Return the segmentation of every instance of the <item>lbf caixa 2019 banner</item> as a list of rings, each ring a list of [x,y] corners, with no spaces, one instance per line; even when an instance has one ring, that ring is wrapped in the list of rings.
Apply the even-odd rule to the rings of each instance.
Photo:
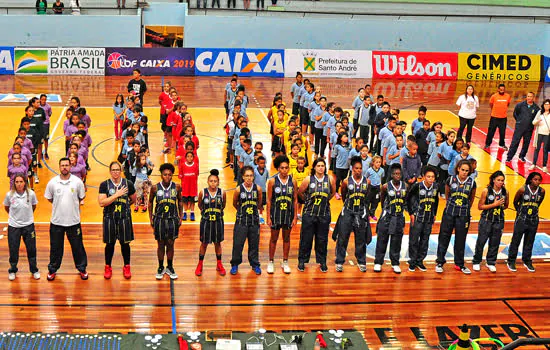
[[[106,75],[124,75],[131,76],[133,69],[139,69],[143,75],[186,76],[191,76],[195,74],[195,50],[191,48],[106,48]]]

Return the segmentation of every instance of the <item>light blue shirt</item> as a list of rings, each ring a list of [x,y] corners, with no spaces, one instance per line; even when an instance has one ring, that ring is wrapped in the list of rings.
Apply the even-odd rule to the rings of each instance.
[[[310,104],[314,99],[315,91],[313,91],[310,93],[306,91],[301,95],[300,100],[301,107],[308,108]]]
[[[352,107],[356,113],[354,115],[353,119],[357,119],[358,117],[357,112],[359,105],[360,107],[362,103],[363,105],[363,100],[358,96],[356,96],[352,103]]]
[[[400,154],[401,150],[399,149],[398,149],[396,144],[395,144],[388,148],[388,152],[386,154],[386,163],[387,165],[398,164],[400,163],[400,158],[399,156],[393,159],[389,159],[389,155],[393,155],[399,152]]]
[[[407,155],[409,154],[409,151],[407,147],[403,147],[401,150],[400,155],[400,159],[402,159]]]
[[[314,116],[318,109],[320,110],[322,106],[314,101],[313,101],[309,104],[308,109],[308,110],[310,110],[309,116],[310,114],[310,120],[311,122],[315,122]],[[316,128],[318,127],[316,126],[315,126]]]
[[[345,147],[339,144],[335,145],[333,150],[334,156],[336,159],[336,168],[339,169],[348,169],[349,167],[349,158],[348,158],[350,150],[350,147],[348,146]]]
[[[364,177],[368,177],[367,176],[368,169],[370,169],[370,165],[372,161],[372,158],[369,156],[368,155],[366,159],[362,159],[362,174]]]
[[[265,167],[263,174],[260,173],[258,169],[258,165],[254,166],[254,183],[260,187],[263,193],[264,192],[265,193],[267,189],[267,182],[269,179],[269,171]]]
[[[387,137],[383,140],[381,145],[382,155],[384,154],[384,149],[390,150],[391,146],[396,145],[396,140],[393,134],[391,135]]]
[[[393,131],[388,128],[389,127],[385,127],[381,129],[378,135],[379,140],[382,142],[383,142],[385,138],[394,133],[393,132]]]
[[[378,171],[375,171],[371,166],[367,171],[366,178],[369,179],[372,186],[379,186],[381,185],[381,181],[385,174],[384,169],[379,167]]]
[[[319,121],[315,120],[315,128],[319,129],[323,129],[324,132],[326,123],[325,125],[322,124],[328,122],[330,115],[328,112],[325,111],[324,112],[320,106],[316,111],[314,117],[319,117],[317,116],[321,115],[321,119]],[[327,136],[325,135],[327,134],[323,133],[324,136]]]
[[[359,119],[358,121],[359,125],[363,126],[367,126],[370,115],[370,111],[372,107],[373,106],[364,106],[364,104],[363,104],[358,107],[356,115],[358,114]]]
[[[338,138],[338,134],[336,132],[332,132],[330,138],[330,142],[333,146],[333,149],[331,153],[331,158],[336,158],[336,156],[334,152],[334,148],[336,144]]]
[[[293,103],[299,103],[300,101],[300,97],[299,90],[303,87],[303,83],[300,85],[299,86],[296,82],[291,86],[290,90],[294,95],[293,99]]]
[[[411,126],[412,130],[412,135],[416,135],[417,134],[415,133],[423,127],[423,121],[421,121],[417,118],[412,122]]]
[[[428,164],[436,167],[438,166],[440,162],[440,158],[438,156],[438,150],[440,146],[437,146],[436,141],[433,141],[429,144],[428,149],[428,154],[430,154],[430,156],[428,160]]]
[[[430,144],[433,142],[435,142],[436,138],[435,133],[436,132],[432,131],[430,132],[429,132],[426,139],[429,145]],[[428,150],[428,154],[432,154],[429,152]]]
[[[454,151],[452,147],[452,145],[450,145],[446,142],[445,142],[441,144],[438,153],[443,157],[439,159],[445,158],[445,160],[449,161],[452,160]],[[448,170],[449,164],[447,161],[447,164],[443,164],[440,166],[442,170]]]
[[[240,153],[239,157],[239,161],[243,163],[243,166],[254,166],[254,152],[251,148],[250,151],[250,153],[246,153],[243,148],[243,150]]]
[[[332,126],[332,128],[334,128],[336,121],[333,115],[328,112],[325,112],[324,117],[327,119],[324,121],[328,122],[324,125],[323,130],[323,136],[327,136],[329,126],[334,120],[334,124]]]

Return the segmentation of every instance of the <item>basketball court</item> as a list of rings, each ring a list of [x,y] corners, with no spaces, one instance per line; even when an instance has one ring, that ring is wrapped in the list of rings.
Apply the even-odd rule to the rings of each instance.
[[[231,329],[252,332],[260,328],[276,331],[330,329],[355,329],[363,334],[370,348],[436,348],[441,343],[455,338],[463,322],[472,326],[472,337],[497,337],[506,343],[523,336],[550,337],[550,323],[545,311],[550,309],[550,287],[546,281],[550,274],[550,267],[544,259],[550,259],[550,205],[547,199],[542,205],[539,232],[534,251],[537,274],[530,274],[521,266],[515,274],[508,271],[504,262],[516,212],[508,208],[496,275],[484,269],[467,277],[447,264],[444,275],[435,274],[433,261],[438,238],[434,235],[430,244],[428,272],[407,272],[402,261],[403,274],[396,276],[386,264],[381,275],[372,272],[374,243],[369,244],[367,273],[362,275],[354,263],[352,242],[347,250],[350,255],[343,273],[336,273],[331,261],[327,275],[310,263],[303,274],[296,270],[299,226],[293,229],[290,263],[293,273],[285,276],[277,265],[282,258],[282,246],[277,250],[275,274],[257,276],[243,264],[238,275],[221,277],[216,274],[213,246],[207,251],[203,277],[194,276],[200,243],[198,222],[185,222],[176,243],[174,266],[180,279],[156,281],[156,246],[147,213],[133,213],[136,240],[132,244],[132,280],[123,280],[121,252],[116,248],[112,280],[103,280],[104,256],[101,228],[102,212],[97,202],[99,184],[109,177],[107,165],[117,157],[121,144],[114,140],[112,104],[117,93],[126,91],[127,77],[55,77],[13,76],[0,78],[0,112],[1,148],[7,152],[15,137],[25,104],[13,102],[23,94],[46,93],[60,96],[60,102],[52,103],[50,159],[39,173],[41,183],[35,186],[39,202],[35,215],[37,226],[38,263],[44,277],[36,282],[27,271],[26,256],[22,247],[17,280],[7,281],[7,236],[0,240],[0,254],[4,255],[5,282],[0,285],[1,330],[84,333],[105,332],[129,332],[162,333],[212,329]],[[57,161],[65,154],[62,127],[67,100],[77,95],[93,120],[90,134],[94,142],[90,148],[87,198],[82,209],[84,240],[88,255],[90,280],[81,282],[68,251],[55,282],[45,280],[49,251],[48,225],[52,206],[42,197],[46,183],[58,170]],[[145,77],[148,87],[144,112],[149,118],[149,143],[155,170],[151,178],[156,183],[160,179],[158,168],[163,162],[174,162],[174,156],[162,154],[162,134],[158,120],[159,109],[156,103],[163,81],[171,80],[191,113],[200,142],[198,153],[200,161],[199,188],[205,187],[210,168],[221,169],[220,184],[231,196],[235,185],[231,168],[225,166],[225,114],[222,106],[225,78],[173,78]],[[338,79],[312,79],[328,98],[348,110],[358,88],[370,82],[373,95],[383,94],[393,106],[401,109],[400,118],[408,122],[407,133],[420,105],[428,106],[427,120],[443,122],[444,130],[458,127],[455,100],[465,91],[466,82]],[[481,104],[474,132],[471,153],[478,163],[478,194],[487,185],[490,174],[500,168],[506,175],[506,187],[513,195],[524,183],[532,157],[532,147],[526,164],[513,162],[512,168],[505,166],[496,137],[490,150],[482,150],[489,119],[488,99],[497,88],[493,82],[474,83]],[[266,114],[276,91],[282,91],[286,104],[290,105],[289,89],[294,79],[240,79],[245,86],[250,103],[247,111],[254,142],[263,141],[265,154],[269,155],[271,137]],[[530,91],[534,91],[539,102],[540,83],[514,82],[506,86],[512,97],[506,145],[513,134],[511,109]],[[235,210],[229,205],[225,213],[226,229],[223,260],[227,268],[229,264]],[[466,249],[466,257],[472,258],[480,213],[475,202],[472,212],[472,223]],[[268,259],[269,229],[261,227],[260,260],[264,268]],[[332,221],[336,221],[342,202],[332,199]],[[542,187],[550,191],[550,175],[544,174]],[[329,260],[333,260],[335,243],[329,239]],[[9,179],[4,177],[0,179],[0,188],[9,189]],[[408,240],[405,236],[401,259],[406,257]],[[0,220],[6,228],[7,214],[2,212]],[[433,233],[440,231],[436,222]],[[445,207],[441,204],[438,219]]]

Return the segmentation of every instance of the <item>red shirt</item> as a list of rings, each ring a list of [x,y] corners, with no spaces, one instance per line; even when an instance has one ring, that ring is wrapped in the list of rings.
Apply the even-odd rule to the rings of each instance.
[[[183,148],[185,147],[185,143],[184,138],[185,140],[185,136],[186,135],[182,136],[177,140],[178,148]],[[195,135],[193,135],[191,139],[195,147],[195,153],[199,146],[199,140],[197,136]]]
[[[184,161],[179,163],[179,176],[178,176],[181,180],[182,196],[187,197],[196,197],[198,194],[198,184],[199,166],[196,161],[189,165]]]
[[[168,110],[170,110],[173,108],[173,104],[171,98],[167,93],[163,91],[160,95],[159,98],[160,110],[160,114],[166,114],[167,109]],[[169,107],[170,103],[172,107],[171,108]]]

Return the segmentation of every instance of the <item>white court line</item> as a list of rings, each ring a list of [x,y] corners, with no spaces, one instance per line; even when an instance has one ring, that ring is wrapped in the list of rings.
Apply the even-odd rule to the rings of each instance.
[[[56,123],[53,129],[50,133],[49,137],[53,140],[54,137],[53,136],[65,114],[65,113],[72,98],[72,93],[71,93],[69,98],[66,103],[65,106],[60,114]],[[1,106],[4,107],[6,106]]]

